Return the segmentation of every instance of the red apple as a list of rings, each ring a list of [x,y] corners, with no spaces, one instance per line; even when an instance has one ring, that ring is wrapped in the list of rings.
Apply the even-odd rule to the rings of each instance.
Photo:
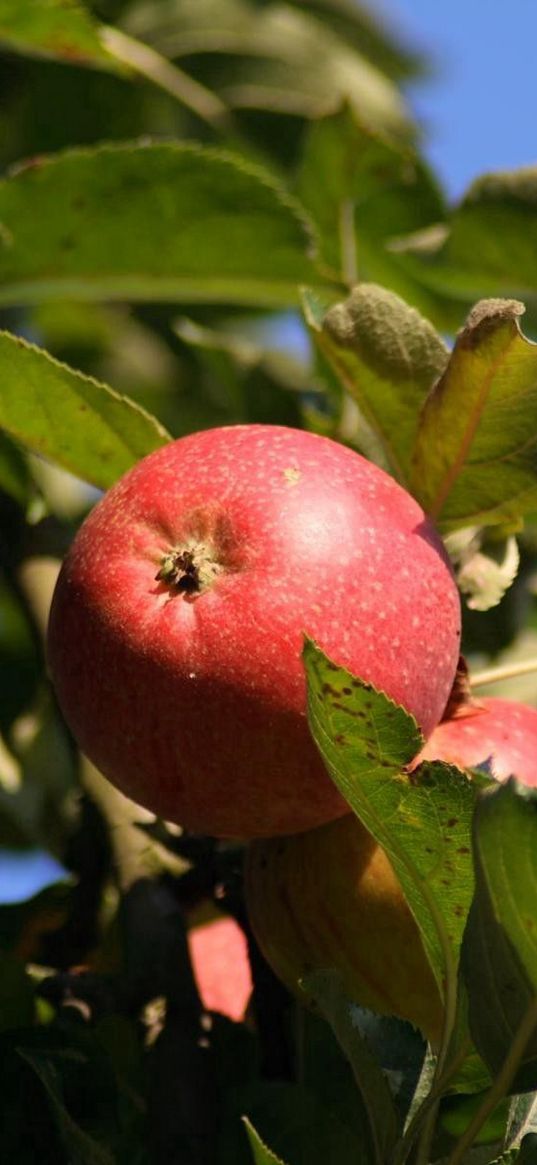
[[[234,919],[222,916],[191,928],[188,932],[188,945],[198,989],[204,1006],[207,1010],[220,1012],[233,1020],[241,1021],[244,1017],[252,991],[252,979],[246,939],[244,933]]]
[[[472,700],[463,704],[454,717],[439,724],[417,759],[440,759],[463,768],[477,766],[489,761],[492,775],[500,781],[513,775],[529,786],[537,786],[537,709],[522,703],[498,698],[486,697],[480,700]]]
[[[48,643],[50,669],[62,709],[83,751],[127,795],[160,815],[201,833],[249,837],[300,831],[341,815],[347,807],[328,777],[308,731],[301,649],[305,631],[337,662],[382,689],[413,713],[426,736],[435,728],[448,699],[459,652],[460,614],[458,595],[441,541],[415,500],[381,470],[346,447],[311,433],[274,426],[252,425],[209,430],[172,442],[140,462],[105,496],[82,525],[60,573],[51,610]]]

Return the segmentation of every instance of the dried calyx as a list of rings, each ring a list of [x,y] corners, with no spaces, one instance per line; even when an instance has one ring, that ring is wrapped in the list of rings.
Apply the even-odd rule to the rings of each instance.
[[[155,579],[180,594],[191,596],[199,595],[210,588],[220,573],[225,569],[223,564],[214,558],[214,549],[203,543],[173,549],[164,555]]]

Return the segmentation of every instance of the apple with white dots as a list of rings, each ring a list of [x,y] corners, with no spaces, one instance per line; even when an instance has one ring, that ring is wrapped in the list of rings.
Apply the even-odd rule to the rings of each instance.
[[[453,683],[460,647],[460,602],[443,543],[415,500],[386,473],[347,447],[322,436],[278,426],[246,425],[207,430],[172,442],[141,461],[98,503],[81,527],[61,570],[53,601],[48,634],[48,662],[62,710],[84,753],[127,795],[163,817],[197,832],[244,838],[302,831],[344,814],[348,807],[327,775],[307,728],[305,676],[300,653],[306,633],[336,662],[382,690],[412,713],[427,737],[441,718]]]

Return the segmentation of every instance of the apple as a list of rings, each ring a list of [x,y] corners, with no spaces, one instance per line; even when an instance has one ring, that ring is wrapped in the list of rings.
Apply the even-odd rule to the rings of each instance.
[[[441,759],[463,768],[476,767],[488,761],[492,776],[501,781],[513,775],[529,786],[537,786],[537,709],[520,702],[491,697],[478,700],[474,699],[463,703],[455,716],[440,723],[427,742],[418,759]]]
[[[298,836],[253,842],[249,847],[246,863],[246,895],[250,922],[259,945],[274,971],[296,994],[299,980],[313,970],[334,967],[341,973],[347,992],[355,1001],[378,1012],[410,1020],[435,1044],[441,1032],[444,1011],[417,927],[387,855],[353,814]],[[497,780],[514,775],[527,785],[537,786],[537,710],[522,703],[496,698],[464,701],[454,717],[439,724],[414,763],[437,759],[468,769],[488,761]]]
[[[338,970],[349,998],[376,1012],[406,1019],[421,1029],[433,1043],[437,1043],[442,1029],[443,1005],[416,925],[388,857],[353,813],[318,828],[290,837],[253,841],[248,848],[245,870],[246,903],[251,927],[263,954],[278,977],[306,1002],[308,994],[299,988],[299,982],[312,971],[333,968]]]
[[[112,488],[83,522],[60,572],[49,620],[48,661],[61,708],[82,750],[124,793],[150,810],[193,831],[222,836],[250,837],[299,832],[340,816],[348,808],[327,775],[307,728],[305,680],[301,655],[304,631],[333,659],[380,688],[412,712],[427,737],[439,721],[450,693],[459,653],[460,603],[449,563],[438,535],[415,500],[387,474],[348,448],[325,437],[277,426],[245,425],[208,430],[176,440],[141,461]]]
[[[246,938],[242,929],[232,917],[221,916],[191,927],[187,936],[190,955],[195,977],[202,1003],[207,1010],[219,1012],[236,1021],[244,1020],[253,987]]]

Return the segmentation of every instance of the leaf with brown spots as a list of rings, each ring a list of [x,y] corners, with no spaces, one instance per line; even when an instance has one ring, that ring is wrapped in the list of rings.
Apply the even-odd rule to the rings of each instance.
[[[471,820],[477,792],[475,784],[459,770],[440,762],[422,764],[409,775],[405,770],[421,748],[421,737],[413,718],[383,693],[332,664],[310,640],[305,641],[304,656],[308,681],[308,708],[310,728],[332,779],[357,816],[388,854],[421,931],[423,942],[441,991],[446,993],[446,983],[453,1001],[460,944],[473,892],[473,873],[471,853]]]
[[[102,42],[98,26],[81,0],[49,0],[45,3],[38,3],[34,0],[0,0],[0,41],[5,47],[23,55],[48,57],[75,64],[89,65],[121,72],[122,68],[106,50]]]

